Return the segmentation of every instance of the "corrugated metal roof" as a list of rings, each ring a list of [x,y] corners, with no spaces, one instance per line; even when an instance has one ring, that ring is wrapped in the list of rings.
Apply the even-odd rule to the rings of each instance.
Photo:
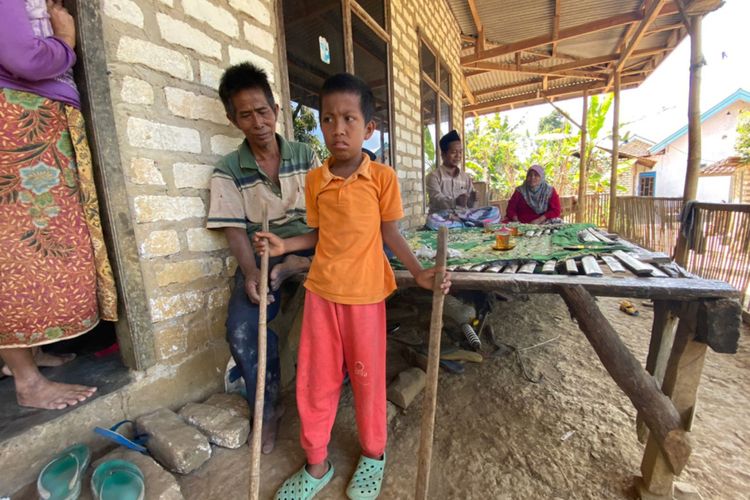
[[[465,39],[462,51],[462,66],[468,89],[477,95],[473,104],[464,96],[465,112],[485,113],[543,102],[546,98],[555,99],[578,97],[586,90],[591,93],[611,90],[611,76],[621,51],[628,46],[644,19],[644,0],[447,0],[464,36],[478,38],[478,30],[469,5],[473,1],[485,35],[484,51],[479,53],[472,42]],[[632,53],[623,66],[622,88],[631,88],[640,84],[686,35],[676,3],[672,0],[667,0],[656,17],[647,27]],[[706,13],[721,6],[722,0],[686,0],[689,14]],[[555,30],[556,13],[559,21]],[[557,4],[560,12],[554,12]]]

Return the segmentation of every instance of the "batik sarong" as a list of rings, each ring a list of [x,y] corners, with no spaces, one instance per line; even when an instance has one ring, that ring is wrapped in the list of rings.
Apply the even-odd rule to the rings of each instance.
[[[93,178],[91,158],[80,111],[70,106],[29,93],[0,88],[0,347],[31,347],[77,336],[90,330],[102,319],[117,320],[117,302],[114,281],[104,245]]]

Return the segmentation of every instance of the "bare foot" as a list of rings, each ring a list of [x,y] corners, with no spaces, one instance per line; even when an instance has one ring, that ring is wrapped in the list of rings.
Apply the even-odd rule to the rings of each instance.
[[[262,435],[261,440],[262,444],[261,448],[263,454],[269,454],[274,450],[280,421],[285,412],[285,408],[282,406],[278,406],[275,411],[273,416],[269,420],[264,420],[262,430]]]
[[[97,388],[88,386],[59,383],[51,381],[43,377],[39,377],[29,383],[20,383],[16,379],[16,391],[17,401],[20,406],[44,409],[48,409],[61,410],[69,406],[72,406],[84,401],[90,397],[96,392]]]
[[[39,348],[33,348],[33,359],[38,367],[54,367],[62,365],[75,359],[76,355],[72,353],[69,354],[57,355],[50,354],[43,351]],[[13,373],[7,365],[3,365],[1,371],[4,376],[13,376]]]
[[[307,472],[314,478],[319,479],[323,477],[328,471],[330,467],[328,460],[324,460],[324,461],[317,464],[307,464],[306,467]]]
[[[274,291],[278,290],[284,280],[295,274],[307,271],[310,266],[312,260],[308,257],[303,257],[295,255],[287,255],[284,261],[274,266],[269,275],[271,289]]]

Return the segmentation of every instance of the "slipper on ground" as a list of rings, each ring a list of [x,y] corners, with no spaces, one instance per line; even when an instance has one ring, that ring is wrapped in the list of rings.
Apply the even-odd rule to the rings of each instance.
[[[377,498],[380,493],[386,461],[385,453],[381,460],[372,459],[363,455],[360,458],[354,474],[350,481],[346,491],[347,497],[352,500],[371,500]]]
[[[144,445],[148,438],[148,434],[136,434],[132,440],[117,432],[118,428],[127,423],[131,423],[135,427],[134,421],[129,420],[123,420],[108,429],[97,426],[94,430],[94,432],[122,446],[144,454],[148,453],[146,448]]]
[[[328,471],[320,478],[315,478],[308,473],[305,465],[298,471],[283,483],[274,496],[274,500],[307,500],[311,499],[329,483],[334,474],[334,468],[330,460],[328,463],[329,467]]]
[[[143,500],[145,496],[145,486],[143,473],[135,464],[126,460],[114,459],[103,462],[95,469],[91,479],[91,489],[95,500]]]
[[[62,451],[44,466],[37,479],[37,491],[42,500],[61,500],[76,499],[80,495],[82,475],[90,460],[90,451],[87,445],[77,443]]]

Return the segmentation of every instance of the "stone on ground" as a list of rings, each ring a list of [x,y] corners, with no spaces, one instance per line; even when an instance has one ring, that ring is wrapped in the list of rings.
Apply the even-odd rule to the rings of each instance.
[[[225,409],[231,412],[233,416],[240,417],[249,420],[251,413],[247,400],[241,394],[223,393],[224,392],[214,394],[204,401],[203,404]]]
[[[240,448],[247,440],[250,428],[249,419],[236,416],[228,409],[206,404],[194,403],[188,403],[178,413],[189,423],[197,427],[208,439],[212,443],[227,448]]]
[[[152,456],[169,470],[183,474],[187,474],[198,468],[211,457],[211,446],[205,436],[195,428],[187,424],[180,416],[168,409],[161,409],[150,414],[139,417],[136,421],[139,432],[150,434],[146,445]]]
[[[387,389],[387,399],[403,409],[407,408],[418,394],[424,389],[426,381],[426,375],[424,371],[419,368],[413,367],[399,373],[396,378]]]
[[[697,488],[690,484],[683,482],[674,481],[673,486],[673,495],[675,500],[702,500],[702,497],[699,492]]]

